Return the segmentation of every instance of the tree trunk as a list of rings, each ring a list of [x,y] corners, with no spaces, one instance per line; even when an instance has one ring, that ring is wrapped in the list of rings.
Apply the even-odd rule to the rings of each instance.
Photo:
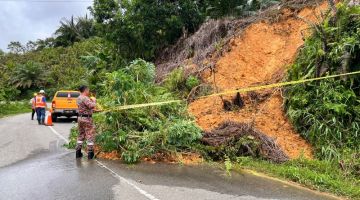
[[[346,51],[345,51],[341,58],[342,59],[341,64],[341,73],[348,73],[350,69],[350,66],[351,56],[350,52]],[[341,80],[345,81],[349,78],[347,76],[343,76],[342,75]]]

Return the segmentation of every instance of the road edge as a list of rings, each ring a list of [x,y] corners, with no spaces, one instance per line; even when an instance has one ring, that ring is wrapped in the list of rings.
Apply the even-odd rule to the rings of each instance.
[[[153,200],[160,200],[146,191],[142,189],[127,179],[121,176],[113,170],[98,160],[96,158],[95,161],[99,167],[103,168],[110,172],[111,175],[116,178],[121,182],[123,182],[135,189],[138,192],[144,196],[148,199]],[[69,140],[67,139],[55,130],[52,126],[48,126],[48,127],[51,131],[53,133],[58,137],[63,140],[67,143],[69,143]]]

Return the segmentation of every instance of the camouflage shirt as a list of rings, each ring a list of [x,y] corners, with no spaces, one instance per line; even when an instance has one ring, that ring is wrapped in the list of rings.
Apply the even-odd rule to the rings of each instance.
[[[79,115],[92,115],[93,111],[93,110],[96,106],[96,103],[89,98],[89,97],[82,95],[81,95],[77,98],[77,102],[79,113]]]

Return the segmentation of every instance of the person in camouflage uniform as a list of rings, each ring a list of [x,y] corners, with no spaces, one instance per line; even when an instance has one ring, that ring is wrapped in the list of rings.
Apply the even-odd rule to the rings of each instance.
[[[94,148],[95,132],[95,126],[93,122],[92,115],[93,113],[96,109],[96,99],[94,98],[89,98],[89,93],[90,95],[89,88],[86,86],[81,86],[79,89],[81,93],[77,100],[78,110],[79,114],[78,119],[78,124],[79,134],[77,139],[76,152],[76,158],[80,158],[84,155],[81,152],[83,142],[86,138],[87,143],[88,155],[88,159],[93,159],[94,157],[94,151],[93,146]]]

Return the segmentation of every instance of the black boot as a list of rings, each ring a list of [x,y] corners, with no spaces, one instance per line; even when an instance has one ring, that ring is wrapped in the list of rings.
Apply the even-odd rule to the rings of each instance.
[[[94,158],[94,151],[93,150],[89,150],[88,153],[88,159],[90,159],[90,160]]]
[[[41,125],[41,121],[39,119],[38,121],[38,125]]]
[[[81,149],[77,150],[76,151],[76,158],[82,158],[83,156],[82,151],[81,153]]]

